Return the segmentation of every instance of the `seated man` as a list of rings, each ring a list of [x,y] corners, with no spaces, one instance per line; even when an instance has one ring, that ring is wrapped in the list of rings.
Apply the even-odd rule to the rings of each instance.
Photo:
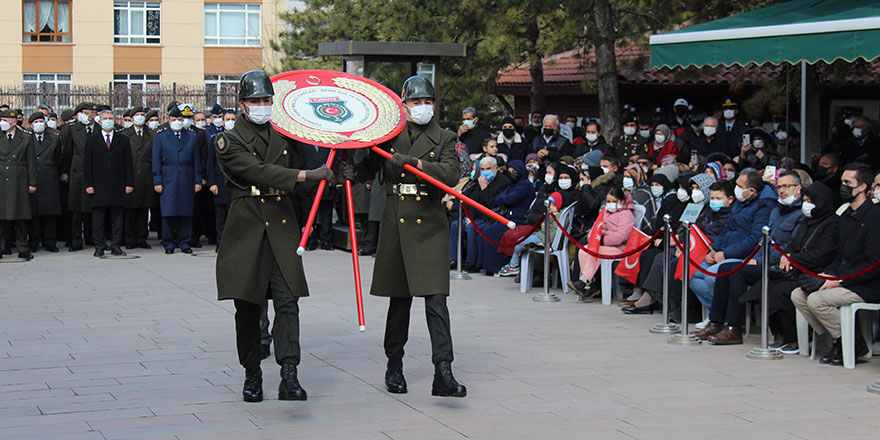
[[[844,167],[840,195],[844,202],[851,203],[840,217],[836,257],[825,269],[823,275],[844,276],[857,273],[880,260],[880,231],[876,227],[880,222],[880,209],[870,201],[867,195],[872,183],[872,172],[865,164],[853,163]],[[831,351],[820,359],[820,363],[843,364],[839,307],[859,302],[880,303],[880,271],[874,270],[853,279],[838,281],[824,281],[816,292],[810,292],[802,286],[791,293],[791,300],[817,333],[821,334],[827,331],[835,341]],[[857,336],[855,350],[856,359],[867,354],[868,348],[863,339]]]
[[[510,179],[502,173],[498,172],[496,158],[491,156],[481,158],[479,165],[479,174],[475,175],[475,182],[466,187],[462,193],[491,209],[495,208],[495,197],[510,184]],[[463,270],[470,272],[477,272],[478,270],[475,265],[477,251],[476,232],[475,227],[483,229],[494,222],[489,216],[475,209],[468,209],[476,224],[472,224],[469,218],[465,217],[466,242],[467,254],[462,266]],[[450,243],[450,260],[457,260],[457,255],[458,235],[457,237],[458,220],[454,220],[451,224]]]

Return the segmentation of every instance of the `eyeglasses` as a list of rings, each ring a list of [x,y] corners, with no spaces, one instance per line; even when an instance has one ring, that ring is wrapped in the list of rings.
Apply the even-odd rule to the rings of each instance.
[[[792,189],[797,187],[801,185],[795,184],[781,184],[777,186],[779,187],[777,188],[786,189]]]
[[[872,189],[876,189],[880,188],[880,183],[875,183],[872,185]]]

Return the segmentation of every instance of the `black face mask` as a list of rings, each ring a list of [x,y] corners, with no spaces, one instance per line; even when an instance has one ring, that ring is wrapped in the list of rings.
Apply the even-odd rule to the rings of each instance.
[[[674,110],[675,115],[681,118],[686,114],[687,109],[683,107],[675,107]]]
[[[542,135],[546,137],[551,137],[555,135],[555,131],[554,129],[542,128]]]
[[[515,171],[510,171],[507,173],[509,178],[514,182],[519,180],[519,176],[517,172]]]
[[[823,178],[829,175],[829,168],[820,165],[816,167],[816,173],[818,177]]]
[[[842,184],[840,188],[840,196],[842,201],[847,202],[851,202],[857,197],[851,193],[855,187],[851,187],[844,184]]]
[[[501,129],[502,133],[505,138],[513,138],[515,131],[514,129]]]

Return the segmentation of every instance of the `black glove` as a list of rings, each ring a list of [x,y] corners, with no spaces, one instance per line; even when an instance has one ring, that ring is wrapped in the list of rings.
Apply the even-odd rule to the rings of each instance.
[[[419,166],[418,165],[418,158],[409,155],[398,153],[394,153],[391,159],[392,165],[403,168],[405,164],[409,164],[415,167]]]
[[[307,170],[305,177],[306,181],[316,181],[327,180],[328,184],[332,185],[335,183],[332,171],[325,165],[320,166],[322,167],[312,170]]]
[[[356,174],[356,169],[352,164],[348,163],[344,163],[341,168],[341,173],[344,179],[350,181],[354,181]]]

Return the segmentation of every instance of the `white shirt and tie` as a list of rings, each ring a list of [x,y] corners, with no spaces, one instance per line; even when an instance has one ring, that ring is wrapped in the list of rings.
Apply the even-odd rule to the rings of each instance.
[[[106,132],[102,130],[102,136],[104,137],[105,143],[108,149],[109,149],[112,142],[114,132],[111,130],[110,132]]]

